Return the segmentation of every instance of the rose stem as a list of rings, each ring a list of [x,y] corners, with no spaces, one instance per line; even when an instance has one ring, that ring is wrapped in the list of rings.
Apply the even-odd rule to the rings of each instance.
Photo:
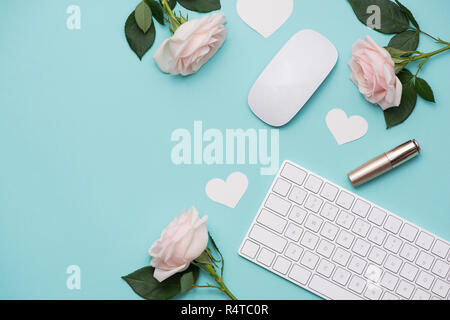
[[[429,53],[423,53],[414,57],[411,58],[411,61],[416,61],[425,58],[429,58],[433,56],[443,52],[450,49],[450,44],[447,46]]]
[[[419,60],[424,59],[419,65],[419,67],[415,75],[414,76],[415,79],[425,63],[433,56],[448,50],[450,49],[450,44],[447,45],[447,46],[429,53],[422,53],[419,55],[410,58],[410,62]]]
[[[219,276],[214,268],[211,264],[206,264],[204,265],[208,272],[209,273],[211,274],[216,282],[220,287],[219,290],[220,290],[225,293],[233,300],[237,300],[237,299],[230,291],[224,283],[222,278],[220,277]]]
[[[419,29],[418,31],[416,28],[417,31],[429,37],[438,42],[439,42],[439,40],[433,36]]]
[[[161,2],[163,6],[164,9],[168,15],[170,17],[176,21],[177,22],[178,22],[178,18],[175,16],[168,3],[167,0],[161,0]]]
[[[412,27],[411,28],[413,29],[420,33],[421,33],[429,37],[439,43],[448,44],[448,43],[437,38],[424,31],[418,28]]]
[[[417,78],[417,76],[425,63],[428,61],[429,57],[426,58],[419,64],[418,69],[415,75],[414,74],[414,78]]]

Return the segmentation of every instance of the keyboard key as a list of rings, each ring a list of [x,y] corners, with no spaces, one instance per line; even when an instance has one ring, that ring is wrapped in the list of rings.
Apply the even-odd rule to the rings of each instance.
[[[323,278],[315,274],[310,281],[309,286],[312,290],[317,292],[321,295],[329,298],[335,300],[362,300],[361,297],[335,284],[330,281]]]
[[[307,193],[306,191],[302,189],[294,186],[289,196],[289,200],[290,200],[300,205],[302,205],[307,195]]]
[[[289,243],[285,253],[285,256],[295,261],[298,261],[303,251],[303,248],[302,248],[297,245],[293,243]]]
[[[395,295],[389,292],[385,292],[385,294],[383,296],[382,300],[399,300],[399,298]]]
[[[361,275],[367,263],[366,262],[366,261],[357,256],[353,256],[349,264],[348,268],[352,271],[353,271]]]
[[[384,229],[385,229],[395,234],[399,231],[402,224],[402,221],[399,219],[391,215],[389,215],[384,225]]]
[[[270,194],[266,201],[265,206],[265,207],[284,216],[288,213],[289,210],[291,205],[290,202],[277,196],[273,194]]]
[[[329,220],[332,221],[334,220],[339,210],[338,207],[332,205],[328,203],[325,203],[320,213],[320,215]]]
[[[348,249],[350,248],[352,244],[355,237],[354,235],[344,230],[342,230],[339,235],[336,241],[338,244]]]
[[[299,207],[294,205],[289,216],[289,219],[299,224],[302,224],[307,214],[307,211]]]
[[[353,291],[359,294],[361,294],[363,291],[365,287],[367,282],[362,278],[354,275],[350,282],[348,288]]]
[[[388,272],[385,272],[382,277],[380,282],[381,286],[382,286],[392,291],[394,290],[396,285],[399,280],[398,277],[397,277],[392,274]]]
[[[315,247],[319,239],[320,238],[308,231],[306,231],[301,241],[301,245],[302,245],[312,250],[314,250]]]
[[[365,255],[366,257],[368,250],[369,252],[370,245],[369,243],[363,240],[358,238],[355,242],[355,243],[352,250],[353,251],[358,254],[364,257]]]
[[[381,245],[383,242],[387,234],[387,233],[376,227],[373,227],[368,237],[368,240],[378,245]]]
[[[349,193],[345,192],[346,191],[341,191],[336,201],[337,204],[345,209],[349,210],[355,198],[354,196]]]
[[[351,214],[344,211],[341,211],[336,221],[337,224],[347,229],[350,229],[354,219],[354,216]]]
[[[333,241],[335,238],[338,232],[339,228],[335,225],[328,222],[325,222],[325,223],[321,231],[321,235],[328,239]]]
[[[442,258],[445,258],[447,255],[449,249],[449,245],[440,240],[437,240],[434,245],[431,252],[437,255]]]
[[[250,240],[246,240],[243,246],[242,245],[241,253],[247,256],[252,259],[255,258],[257,252],[259,248],[259,245]]]
[[[288,238],[296,242],[300,239],[301,234],[303,230],[299,227],[296,225],[292,223],[290,223],[286,230],[285,235]]]
[[[373,282],[378,283],[381,277],[382,271],[383,270],[373,264],[369,264],[364,274],[364,277],[372,281]]]
[[[410,261],[413,261],[415,258],[418,252],[418,249],[407,243],[406,242],[400,252],[400,256]]]
[[[445,278],[450,268],[450,264],[444,262],[439,260],[438,259],[432,269],[432,273],[433,273],[443,278]]]
[[[339,267],[334,274],[332,278],[335,281],[340,284],[344,286],[346,285],[351,275],[351,273]]]
[[[350,258],[351,254],[343,249],[338,247],[335,252],[332,259],[335,262],[345,267]]]
[[[401,280],[399,285],[397,288],[396,292],[403,297],[407,299],[409,299],[414,289],[414,286],[411,284],[403,280]]]
[[[305,223],[305,227],[315,232],[317,232],[320,228],[322,224],[323,220],[316,215],[314,214],[310,214],[307,219]]]
[[[303,285],[305,285],[309,279],[311,275],[311,272],[295,264],[291,270],[290,274],[289,272],[289,277],[299,283]]]
[[[276,193],[284,197],[287,195],[290,188],[292,184],[283,179],[279,178],[278,178],[272,190]]]
[[[426,289],[430,289],[435,277],[428,273],[424,271],[420,271],[419,275],[416,281],[417,284]]]
[[[419,288],[415,291],[415,292],[412,298],[412,300],[429,300],[431,296],[428,292],[426,292],[423,290]]]
[[[307,173],[299,168],[288,163],[286,163],[283,168],[283,169],[280,174],[282,176],[295,183],[299,185],[302,185],[304,180],[306,177]]]
[[[322,239],[320,242],[316,251],[321,255],[327,258],[329,258],[331,255],[335,247],[336,246],[326,240]]]
[[[382,293],[382,289],[378,286],[374,284],[370,283],[369,283],[367,287],[367,289],[363,296],[367,297],[370,300],[376,300],[380,299]]]
[[[414,227],[409,224],[405,223],[399,235],[404,239],[409,240],[407,241],[413,242],[418,232],[418,228]]]
[[[416,264],[421,267],[427,270],[431,267],[434,260],[434,257],[431,255],[423,251],[421,251],[416,261]]]
[[[276,272],[277,271],[282,274],[286,274],[288,271],[291,264],[291,262],[287,259],[281,256],[278,256],[273,266],[273,268]]]
[[[316,213],[318,212],[323,202],[323,200],[312,194],[310,194],[304,206],[308,209]]]
[[[403,242],[403,241],[391,235],[389,235],[387,239],[385,245],[384,243],[384,248],[394,253],[398,253],[399,250]]]
[[[305,188],[312,192],[317,193],[319,191],[323,181],[319,178],[313,175],[310,175],[307,180],[305,184]]]
[[[438,295],[443,298],[445,298],[450,288],[450,284],[439,279],[438,278],[432,288],[432,292]]]
[[[374,246],[368,256],[368,259],[375,263],[381,266],[384,259],[386,256],[386,252],[377,247]]]
[[[401,271],[400,272],[400,276],[401,276],[410,281],[413,281],[415,278],[417,274],[419,269],[416,267],[408,263],[405,263],[403,266]]]
[[[416,244],[420,247],[426,250],[429,250],[434,240],[434,237],[424,232],[420,232],[420,233],[416,241]]]
[[[306,251],[301,260],[300,263],[310,269],[314,269],[316,266],[319,260],[319,257],[316,255],[308,251]]]
[[[258,225],[254,225],[250,233],[249,232],[249,237],[276,251],[281,253],[285,247],[288,241],[281,237],[270,231],[269,231]]]
[[[287,221],[279,216],[265,209],[262,209],[257,219],[257,222],[279,233],[282,233],[287,223]]]
[[[330,277],[335,267],[335,265],[328,261],[324,259],[322,259],[319,264],[317,268],[317,272],[325,276],[326,277]]]
[[[395,256],[391,255],[389,255],[384,265],[387,269],[395,273],[396,273],[399,271],[400,267],[402,264],[402,260],[399,258]]]
[[[359,236],[364,237],[366,236],[370,228],[370,224],[367,222],[363,220],[358,218],[353,226],[352,231],[359,235]]]
[[[370,208],[370,204],[360,199],[357,199],[353,207],[352,212],[364,218],[365,218]]]
[[[262,249],[258,256],[257,261],[258,261],[269,267],[270,267],[275,257],[275,253],[266,249],[267,248],[262,248]]]
[[[379,226],[381,226],[386,216],[386,212],[376,207],[373,207],[368,217],[368,220],[374,223]]]
[[[320,194],[323,197],[328,200],[332,202],[334,201],[339,190],[338,188],[328,183],[326,183],[323,188]]]

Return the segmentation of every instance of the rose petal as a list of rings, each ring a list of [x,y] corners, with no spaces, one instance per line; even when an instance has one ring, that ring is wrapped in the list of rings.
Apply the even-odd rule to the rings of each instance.
[[[384,110],[392,106],[396,106],[400,103],[402,91],[402,85],[395,75],[394,68],[394,63],[388,51],[376,43],[370,36],[366,36],[363,41],[359,39],[352,45],[352,57],[349,62],[349,66],[352,72],[350,78],[354,84],[358,87],[360,93],[364,95],[365,99],[373,104],[378,104]]]
[[[225,16],[221,13],[217,13],[212,15],[203,17],[199,19],[194,19],[184,23],[176,30],[174,35],[163,43],[154,54],[154,58],[157,64],[163,72],[174,74],[188,75],[197,72],[217,51],[222,45],[226,36],[226,30],[223,25],[226,21]]]

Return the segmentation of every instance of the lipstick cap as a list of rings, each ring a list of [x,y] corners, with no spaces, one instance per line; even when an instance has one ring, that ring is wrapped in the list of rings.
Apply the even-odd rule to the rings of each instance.
[[[421,149],[418,143],[415,139],[413,139],[393,149],[386,153],[386,154],[394,168],[411,159],[418,155],[420,153]]]

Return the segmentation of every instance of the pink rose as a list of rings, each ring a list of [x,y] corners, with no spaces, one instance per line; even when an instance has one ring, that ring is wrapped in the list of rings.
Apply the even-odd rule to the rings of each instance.
[[[213,56],[222,45],[226,36],[226,29],[223,24],[227,21],[222,13],[217,13],[212,15],[197,19],[190,20],[184,23],[177,29],[172,37],[165,40],[157,50],[153,56],[157,64],[162,71],[166,73],[188,75],[195,73]]]
[[[395,74],[394,67],[394,63],[388,51],[380,46],[372,39],[367,35],[364,40],[357,40],[352,47],[352,57],[349,64],[352,71],[351,80],[358,86],[359,90],[370,103],[377,104],[384,110],[389,108],[399,106],[402,94],[402,84]]]
[[[176,273],[186,270],[189,266],[191,261],[199,257],[206,248],[208,243],[208,232],[206,227],[207,215],[200,219],[196,209],[193,207],[187,212],[183,210],[179,217],[176,217],[163,231],[159,240],[156,241],[149,250],[149,254],[153,257],[150,264],[151,266],[155,267],[154,276],[160,282],[170,277]]]

